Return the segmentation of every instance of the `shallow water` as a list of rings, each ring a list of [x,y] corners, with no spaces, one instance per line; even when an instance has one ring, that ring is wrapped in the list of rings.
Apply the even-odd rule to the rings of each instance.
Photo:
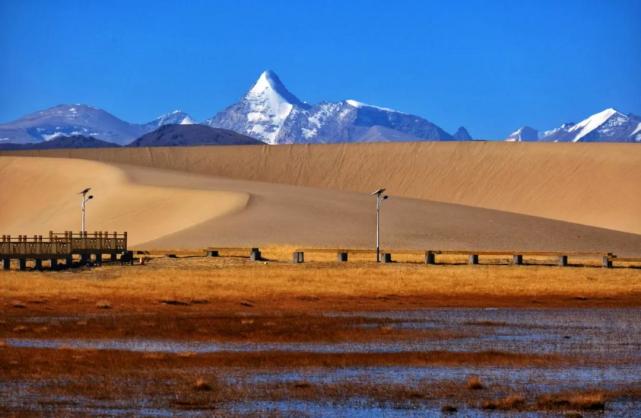
[[[127,339],[30,339],[11,338],[6,340],[7,344],[14,347],[59,349],[63,348],[175,353],[184,352],[204,353],[227,352],[293,351],[325,353],[378,353],[444,351],[500,351],[520,353],[579,355],[586,358],[616,358],[641,361],[641,309],[430,309],[417,311],[397,312],[363,312],[330,314],[339,317],[364,317],[374,319],[399,321],[385,325],[394,328],[419,330],[424,329],[449,330],[465,336],[444,339],[422,338],[399,341],[349,342],[327,343],[250,343],[183,341],[133,338]]]
[[[317,385],[350,384],[401,385],[408,388],[464,381],[471,374],[478,374],[486,385],[507,392],[527,393],[530,400],[539,394],[585,389],[613,390],[641,386],[641,309],[429,309],[417,311],[330,313],[335,317],[363,317],[381,321],[367,326],[372,327],[382,326],[406,330],[438,330],[454,332],[455,337],[442,339],[420,335],[409,340],[387,341],[323,343],[294,342],[278,343],[246,343],[145,339],[60,339],[10,338],[3,341],[10,347],[57,349],[61,348],[173,353],[258,352],[265,351],[335,353],[362,353],[450,351],[491,351],[565,355],[582,360],[572,365],[538,367],[527,366],[509,367],[463,365],[411,367],[396,366],[382,367],[343,367],[255,370],[244,368],[226,368],[221,377],[220,369],[199,368],[182,370],[196,374],[219,376],[228,384],[246,387],[279,386],[301,382]],[[110,416],[174,416],[176,409],[161,407],[157,400],[143,398],[127,403],[75,397],[49,399],[39,391],[48,385],[59,385],[65,382],[36,380],[4,382],[0,388],[0,406],[55,414],[61,411],[71,414]],[[388,416],[441,416],[440,408],[447,400],[432,400],[407,409],[394,405],[378,404],[367,399],[352,399],[337,402],[298,400],[282,401],[249,399],[243,402],[223,402],[216,405],[221,411],[242,416],[247,414],[266,415],[343,417]],[[620,399],[608,404],[605,416],[635,416],[641,405],[638,399]],[[456,416],[501,416],[462,403]],[[179,410],[180,416],[211,416],[212,410]],[[518,416],[549,416],[543,413],[522,413]]]

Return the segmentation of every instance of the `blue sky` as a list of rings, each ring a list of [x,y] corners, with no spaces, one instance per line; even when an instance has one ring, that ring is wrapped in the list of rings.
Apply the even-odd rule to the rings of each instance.
[[[463,124],[477,138],[502,138],[524,123],[545,130],[610,107],[641,115],[641,1],[610,0],[606,1],[391,1],[97,1],[56,1],[0,0],[0,123],[12,120],[27,113],[61,103],[84,103],[98,106],[130,122],[144,122],[178,107],[201,121],[239,99],[264,69],[273,69],[296,96],[311,103],[351,98],[420,115],[451,132]]]

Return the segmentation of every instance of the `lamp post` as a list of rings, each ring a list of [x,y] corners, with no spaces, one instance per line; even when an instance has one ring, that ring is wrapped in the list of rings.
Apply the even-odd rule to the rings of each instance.
[[[82,192],[78,193],[82,196],[81,209],[81,232],[84,233],[86,232],[86,205],[89,200],[93,199],[94,195],[87,195],[91,188],[86,188]]]
[[[380,254],[380,213],[383,200],[387,200],[388,196],[383,194],[386,190],[385,188],[381,188],[369,195],[376,196],[376,261],[379,262],[381,261]]]

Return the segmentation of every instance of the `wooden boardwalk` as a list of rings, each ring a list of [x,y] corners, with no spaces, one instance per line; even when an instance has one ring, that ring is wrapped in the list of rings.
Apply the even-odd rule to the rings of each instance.
[[[59,233],[50,232],[48,236],[37,235],[33,236],[21,235],[17,236],[3,235],[0,244],[0,258],[3,264],[3,269],[7,270],[11,268],[11,260],[18,260],[19,270],[26,270],[28,260],[33,260],[35,268],[39,270],[43,268],[43,261],[48,261],[50,269],[56,269],[60,267],[59,260],[65,260],[65,267],[74,267],[74,257],[80,259],[76,265],[84,265],[90,262],[101,264],[105,254],[110,256],[112,261],[130,261],[131,255],[127,248],[127,232],[121,233],[95,232],[91,233],[83,232],[76,233],[69,231]]]

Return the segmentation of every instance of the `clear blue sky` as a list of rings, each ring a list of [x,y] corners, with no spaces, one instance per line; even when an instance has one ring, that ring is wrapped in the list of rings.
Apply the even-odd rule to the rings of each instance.
[[[0,121],[5,122],[27,113],[61,103],[84,103],[98,106],[128,121],[142,122],[179,107],[201,121],[235,101],[247,90],[263,69],[273,69],[295,95],[311,103],[351,98],[420,115],[451,131],[464,124],[476,138],[501,138],[525,123],[542,130],[580,119],[608,107],[641,115],[641,0],[488,1],[250,1],[64,1],[0,0]]]

